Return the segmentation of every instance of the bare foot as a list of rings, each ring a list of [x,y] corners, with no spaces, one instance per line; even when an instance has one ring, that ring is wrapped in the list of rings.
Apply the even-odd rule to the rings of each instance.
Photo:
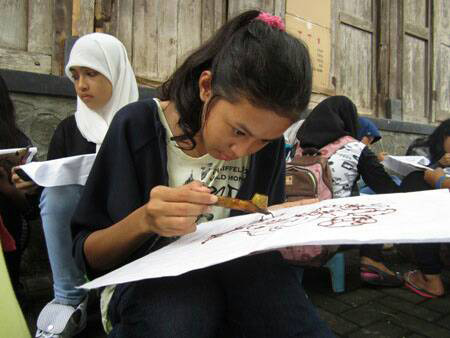
[[[360,263],[362,264],[369,265],[373,266],[382,271],[395,276],[396,274],[385,266],[383,263],[379,262],[376,261],[368,257],[362,256],[360,258]]]
[[[413,285],[426,291],[437,296],[442,296],[445,292],[444,286],[441,278],[440,274],[434,274],[432,275],[428,274],[424,274],[418,270],[413,271],[405,273],[405,280]]]

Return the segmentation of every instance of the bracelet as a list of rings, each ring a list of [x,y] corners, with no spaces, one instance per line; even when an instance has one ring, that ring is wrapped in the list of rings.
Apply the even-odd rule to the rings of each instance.
[[[444,175],[440,177],[436,183],[435,186],[436,189],[441,189],[444,181],[447,178],[446,175]]]

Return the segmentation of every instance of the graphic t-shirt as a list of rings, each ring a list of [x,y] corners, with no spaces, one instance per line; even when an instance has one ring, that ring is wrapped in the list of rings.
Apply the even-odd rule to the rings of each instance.
[[[167,169],[170,187],[179,187],[195,180],[200,181],[212,189],[212,193],[219,196],[236,197],[238,191],[247,174],[249,166],[249,156],[230,161],[219,160],[207,154],[197,158],[189,156],[180,149],[175,141],[171,140],[173,136],[172,132],[169,127],[163,111],[160,106],[159,101],[155,99],[158,106],[159,118],[166,130],[167,154]],[[213,205],[211,214],[206,214],[196,223],[229,217],[230,209],[214,206]]]
[[[366,146],[362,142],[354,141],[356,142],[351,142],[345,145],[332,156],[330,158],[328,162],[331,170],[333,190],[333,198],[339,198],[347,197],[351,196],[352,188],[359,174],[358,171],[358,167],[359,159],[363,150]]]

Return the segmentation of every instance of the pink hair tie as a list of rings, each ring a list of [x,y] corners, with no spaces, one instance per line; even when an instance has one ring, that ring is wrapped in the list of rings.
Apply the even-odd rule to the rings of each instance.
[[[260,20],[266,23],[270,26],[274,28],[276,28],[282,31],[285,31],[285,25],[282,20],[279,16],[271,15],[270,13],[266,12],[260,12],[260,14],[254,19],[259,20]]]

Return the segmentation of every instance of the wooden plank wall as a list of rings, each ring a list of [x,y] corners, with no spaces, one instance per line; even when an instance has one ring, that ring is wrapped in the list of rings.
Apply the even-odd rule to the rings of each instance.
[[[230,17],[247,8],[257,8],[284,15],[284,0],[253,0],[249,1],[239,0],[228,1],[224,0],[9,0],[0,0],[0,7],[0,68],[4,68],[59,75],[63,75],[65,43],[71,36],[80,36],[96,31],[113,34],[123,42],[134,67],[139,82],[151,85],[156,85],[167,79],[176,67],[180,65],[188,54],[206,40]]]
[[[167,78],[185,59],[188,54],[206,40],[228,19],[247,9],[260,9],[285,17],[285,0],[0,0],[0,68],[4,68],[59,75],[63,75],[65,46],[67,39],[96,31],[111,33],[124,43],[140,84],[156,86]],[[358,106],[362,113],[385,117],[386,101],[395,99],[401,102],[403,120],[424,123],[444,120],[450,117],[450,31],[449,15],[450,5],[448,0],[334,0],[332,10],[332,52],[331,77],[337,93],[349,96]]]

